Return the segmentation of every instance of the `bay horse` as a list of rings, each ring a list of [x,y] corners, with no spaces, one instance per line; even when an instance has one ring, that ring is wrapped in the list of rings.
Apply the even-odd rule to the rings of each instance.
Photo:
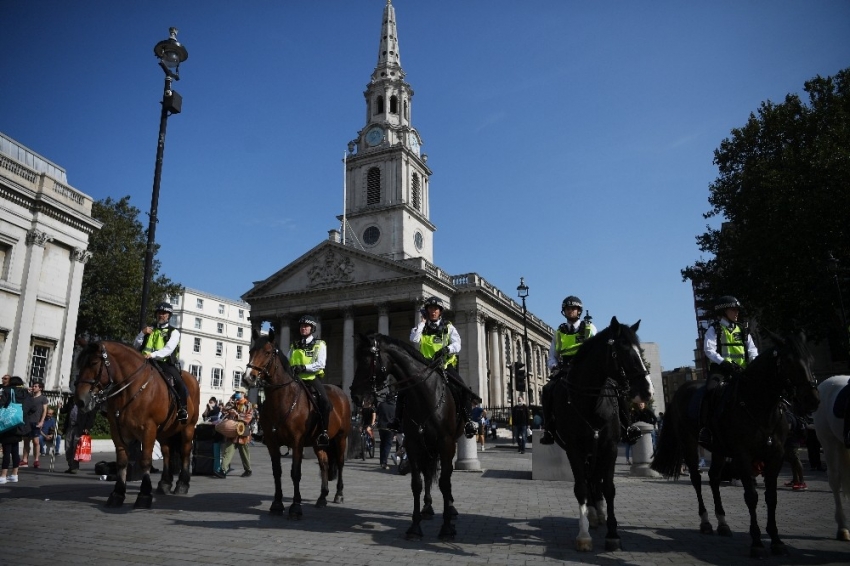
[[[77,363],[79,374],[75,383],[75,401],[84,412],[105,408],[115,449],[118,472],[115,486],[107,501],[108,507],[120,507],[125,500],[129,445],[135,440],[141,443],[141,460],[136,463],[141,469],[143,476],[134,508],[150,509],[153,501],[150,472],[155,441],[159,441],[163,458],[162,473],[156,492],[160,494],[188,494],[190,480],[189,464],[195,427],[199,414],[199,386],[195,378],[187,372],[181,372],[188,394],[187,401],[188,421],[182,424],[176,419],[177,403],[159,370],[139,352],[130,346],[115,341],[101,341],[88,344],[80,353]],[[173,475],[178,471],[178,481],[172,491]]]
[[[593,544],[588,529],[606,520],[607,528],[605,546],[607,551],[619,550],[621,546],[614,509],[615,489],[613,480],[620,436],[620,424],[618,412],[618,396],[625,393],[648,402],[653,394],[652,385],[640,352],[640,343],[636,334],[640,321],[630,326],[621,323],[613,316],[609,326],[584,342],[578,350],[567,372],[552,387],[552,409],[555,442],[566,452],[574,477],[574,494],[579,506],[579,531],[575,543],[577,551],[592,551]],[[602,501],[604,496],[607,506],[607,520]]]
[[[775,556],[789,553],[780,538],[776,522],[777,479],[784,460],[784,448],[789,429],[788,420],[783,416],[788,407],[783,397],[790,391],[805,413],[815,411],[820,401],[811,369],[812,358],[802,334],[793,334],[784,338],[768,331],[772,346],[756,357],[741,374],[714,392],[720,395],[711,425],[714,443],[708,475],[718,523],[717,532],[723,536],[732,536],[726,520],[719,489],[724,462],[730,458],[734,477],[740,477],[744,488],[744,498],[750,513],[751,558],[762,558],[766,555],[756,514],[758,499],[754,478],[759,473],[763,473],[767,511],[767,532],[771,539],[771,551]],[[701,533],[712,534],[713,530],[702,496],[698,457],[699,408],[705,389],[704,382],[688,381],[679,388],[668,405],[651,468],[669,478],[679,478],[682,463],[686,464],[697,496]]]
[[[850,449],[846,448],[844,442],[844,422],[847,412],[846,406],[850,401],[850,376],[840,375],[831,377],[821,383],[818,387],[821,403],[814,415],[814,423],[816,432],[823,449],[827,464],[828,479],[835,503],[835,518],[838,528],[836,536],[837,540],[850,541],[850,535],[841,500],[842,489],[845,498],[850,498]]]
[[[289,361],[275,344],[275,334],[273,328],[267,336],[261,336],[255,328],[252,333],[252,343],[249,354],[248,372],[242,379],[252,387],[259,386],[264,389],[265,399],[261,407],[259,420],[263,433],[263,439],[271,459],[275,488],[274,499],[269,510],[272,515],[283,515],[284,509],[281,481],[282,470],[280,448],[287,445],[291,450],[292,457],[291,477],[295,491],[289,510],[289,519],[300,519],[303,515],[300,489],[301,471],[304,446],[312,446],[319,464],[321,476],[321,493],[314,506],[323,507],[327,506],[328,480],[336,478],[337,482],[334,503],[343,503],[343,470],[348,438],[351,428],[351,406],[349,400],[340,388],[334,385],[324,384],[331,407],[327,429],[330,441],[327,447],[319,447],[316,442],[321,430],[321,417],[314,407],[315,403],[306,385],[292,376]]]
[[[434,515],[430,490],[440,464],[439,487],[443,497],[443,523],[438,536],[443,540],[452,540],[456,534],[454,523],[457,515],[452,494],[451,479],[458,437],[462,434],[462,422],[457,415],[455,400],[440,370],[441,360],[428,360],[411,344],[380,334],[360,336],[356,354],[355,374],[351,388],[352,398],[357,405],[364,396],[376,396],[378,391],[393,387],[404,393],[405,405],[403,422],[404,444],[410,467],[414,507],[411,525],[406,532],[407,539],[421,540],[423,534],[420,523],[423,518],[431,519]],[[424,507],[420,507],[424,476]]]

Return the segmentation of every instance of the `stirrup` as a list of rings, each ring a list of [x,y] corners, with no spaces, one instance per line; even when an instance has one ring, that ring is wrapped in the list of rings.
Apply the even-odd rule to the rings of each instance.
[[[625,437],[626,441],[630,444],[634,444],[643,436],[643,432],[636,426],[633,424],[625,428]]]
[[[471,439],[477,435],[478,428],[477,424],[471,421],[467,421],[464,426],[464,433],[467,439]]]
[[[177,420],[181,422],[182,423],[186,423],[188,420],[188,413],[186,407],[182,407],[178,409],[177,414]]]
[[[325,430],[318,436],[316,441],[316,445],[320,447],[324,447],[328,446],[329,442],[329,436],[326,430]]]
[[[544,430],[543,434],[538,444],[545,445],[553,445],[555,442],[554,438],[552,434],[549,430]]]

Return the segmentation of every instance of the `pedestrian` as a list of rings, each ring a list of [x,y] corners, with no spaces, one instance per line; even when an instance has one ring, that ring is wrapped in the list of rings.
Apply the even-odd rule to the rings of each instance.
[[[511,416],[515,435],[518,440],[518,453],[525,454],[527,436],[527,427],[529,420],[529,410],[522,395],[518,395],[516,404],[512,407]]]
[[[789,431],[786,439],[784,456],[791,469],[792,475],[792,479],[788,482],[783,483],[785,487],[789,487],[794,491],[807,491],[807,486],[803,477],[803,467],[798,455],[798,450],[801,443],[805,441],[806,435],[806,419],[805,415],[801,416],[790,408],[784,413],[789,426]],[[802,412],[802,411],[795,403],[793,409]]]
[[[23,423],[0,433],[0,444],[3,450],[2,465],[0,472],[0,484],[18,482],[20,462],[20,454],[19,449],[21,441],[29,432],[29,426],[25,419]],[[19,403],[24,406],[30,394],[20,377],[6,374],[0,381],[0,407],[7,408],[12,401]]]
[[[177,394],[179,405],[176,418],[182,423],[186,423],[188,419],[187,404],[188,391],[182,377],[179,362],[179,350],[181,334],[177,328],[170,325],[170,318],[174,312],[171,303],[162,302],[157,305],[155,312],[155,326],[145,326],[135,339],[134,346],[142,352],[145,358],[151,360],[168,376],[172,378],[172,386]]]
[[[49,455],[51,449],[55,450],[54,455],[59,448],[59,444],[57,444],[58,428],[54,408],[48,405],[47,414],[43,425],[40,432],[40,453],[43,455]]]
[[[24,417],[29,426],[29,432],[24,435],[23,453],[21,458],[20,467],[27,467],[29,458],[30,448],[32,448],[33,460],[33,468],[40,468],[40,446],[41,430],[46,419],[49,402],[46,396],[42,395],[43,389],[43,383],[39,381],[34,381],[30,389],[31,395],[24,406]]]
[[[94,424],[96,417],[96,411],[85,413],[77,406],[73,399],[68,399],[65,403],[60,406],[60,414],[65,414],[65,419],[63,429],[63,435],[65,438],[65,455],[68,466],[64,473],[77,474],[79,470],[79,461],[76,460],[76,450],[81,436],[89,433]]]
[[[471,411],[471,419],[476,423],[477,427],[475,438],[476,438],[476,444],[481,444],[481,451],[483,452],[485,448],[484,441],[484,422],[486,418],[486,412],[478,401],[473,401],[473,407]]]
[[[395,396],[388,393],[384,400],[379,402],[376,409],[376,424],[378,428],[380,441],[380,449],[379,460],[381,468],[387,470],[390,468],[388,463],[389,457],[392,447],[392,443],[395,433],[389,429],[389,425],[393,418],[396,410],[395,403]]]
[[[309,315],[304,315],[299,320],[299,329],[300,339],[291,344],[288,357],[293,377],[300,379],[315,392],[320,414],[322,421],[321,432],[315,444],[320,447],[324,447],[329,444],[328,427],[331,406],[321,378],[324,377],[327,355],[327,347],[325,342],[314,337],[318,323],[316,317]]]
[[[252,475],[249,449],[247,445],[251,437],[250,426],[253,416],[253,407],[247,398],[247,389],[241,386],[235,388],[231,399],[225,405],[222,411],[223,418],[243,423],[244,429],[243,434],[225,438],[221,466],[218,472],[213,476],[224,480],[227,476],[234,453],[238,450],[243,467],[242,477],[248,477]]]

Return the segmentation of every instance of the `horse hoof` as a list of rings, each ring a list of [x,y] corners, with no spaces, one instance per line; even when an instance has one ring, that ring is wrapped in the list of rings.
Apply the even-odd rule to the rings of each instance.
[[[580,552],[588,552],[592,551],[593,547],[593,543],[592,538],[576,538],[575,549]]]
[[[714,532],[712,525],[708,522],[705,522],[700,524],[700,533],[703,534],[713,534]],[[719,526],[718,529],[720,528]]]
[[[750,552],[750,558],[762,560],[766,558],[766,552],[764,546],[758,546],[754,547],[751,547]]]
[[[334,503],[344,503],[344,498],[342,494],[336,494],[334,498]]]
[[[270,514],[278,516],[282,516],[282,515],[284,511],[284,505],[281,503],[273,503],[270,508],[269,511]]]
[[[730,537],[732,536],[732,532],[730,527],[729,526],[725,524],[720,524],[717,529],[717,533],[721,536]]]
[[[327,506],[327,502],[326,498],[322,497],[323,498],[318,499],[315,504],[315,507],[319,508],[323,508]]]
[[[289,518],[292,519],[299,520],[302,518],[303,514],[300,504],[291,504],[289,511]]]
[[[618,538],[606,538],[605,543],[605,551],[617,551],[621,550],[621,540]]]
[[[166,495],[171,492],[172,488],[171,484],[163,482],[159,482],[155,491],[157,494]]]
[[[788,556],[789,554],[788,550],[785,544],[781,542],[771,543],[771,554],[775,556]]]
[[[432,506],[431,505],[427,505],[425,506],[424,506],[421,512],[422,518],[428,520],[433,519],[435,513]]]
[[[413,524],[406,532],[406,540],[422,540],[423,534],[421,528],[418,524]]]
[[[850,541],[850,530],[846,529],[840,529],[837,531],[837,535],[836,539],[840,541]]]
[[[456,529],[452,525],[448,524],[444,524],[439,533],[438,537],[440,541],[454,540],[456,535]]]
[[[189,485],[181,482],[178,482],[174,489],[171,493],[177,495],[184,495],[188,494],[189,489]]]
[[[153,498],[151,495],[142,495],[140,494],[134,504],[134,509],[151,509]]]
[[[108,499],[106,503],[106,507],[120,507],[123,505],[125,497],[112,494]]]
[[[454,506],[450,506],[448,510],[448,515],[454,519],[458,518],[458,513],[455,507]]]

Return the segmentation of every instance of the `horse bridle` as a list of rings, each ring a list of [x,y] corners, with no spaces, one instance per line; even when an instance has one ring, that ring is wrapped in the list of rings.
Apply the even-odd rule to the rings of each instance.
[[[125,384],[119,387],[115,380],[111,361],[104,344],[100,342],[99,367],[96,373],[97,379],[82,379],[78,377],[74,384],[75,388],[81,384],[87,384],[91,386],[92,395],[95,407],[101,405],[113,397],[114,397],[130,386],[136,375],[146,366],[146,359],[133,373],[129,375]],[[102,377],[105,368],[108,380],[105,385],[103,382],[103,377]],[[147,384],[147,382],[140,388],[143,389]]]

